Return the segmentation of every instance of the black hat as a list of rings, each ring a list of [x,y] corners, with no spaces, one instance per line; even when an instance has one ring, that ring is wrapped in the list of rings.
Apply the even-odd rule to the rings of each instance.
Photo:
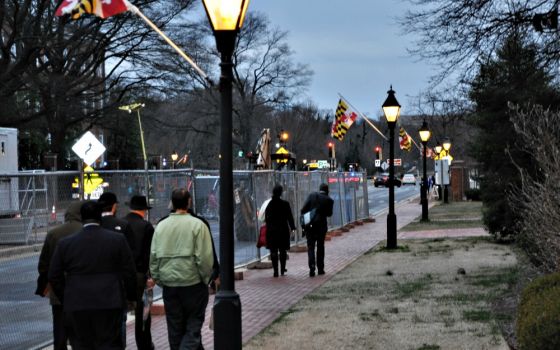
[[[139,195],[134,195],[131,199],[129,203],[129,205],[130,209],[135,210],[147,210],[152,208],[153,207],[147,205],[147,201],[145,196]]]
[[[99,197],[98,202],[99,203],[105,207],[110,206],[111,206],[116,203],[118,203],[117,197],[114,193],[110,192],[105,192]]]

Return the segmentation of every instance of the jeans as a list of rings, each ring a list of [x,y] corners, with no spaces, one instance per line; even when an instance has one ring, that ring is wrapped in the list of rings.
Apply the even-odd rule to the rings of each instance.
[[[315,266],[320,272],[324,271],[324,251],[325,234],[307,234],[308,259],[308,263],[310,271],[315,271]],[[315,245],[316,247],[316,255],[315,252]]]
[[[163,287],[163,298],[167,324],[169,345],[171,350],[196,350],[202,347],[201,329],[204,321],[206,307],[208,303],[208,288],[203,282],[196,285],[183,287]]]

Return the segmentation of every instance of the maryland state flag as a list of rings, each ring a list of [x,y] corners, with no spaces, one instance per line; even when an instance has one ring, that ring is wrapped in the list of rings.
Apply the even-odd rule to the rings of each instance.
[[[71,19],[77,19],[84,14],[92,14],[104,19],[117,14],[124,12],[128,10],[125,0],[63,0],[63,1],[56,11],[55,15],[58,16],[71,15]]]
[[[403,127],[400,127],[399,134],[400,149],[408,151],[411,151],[412,145],[411,139],[410,137],[404,129]]]
[[[342,141],[347,131],[357,118],[357,113],[347,105],[347,103],[342,99],[340,99],[336,110],[335,117],[331,130],[331,136],[341,141]]]

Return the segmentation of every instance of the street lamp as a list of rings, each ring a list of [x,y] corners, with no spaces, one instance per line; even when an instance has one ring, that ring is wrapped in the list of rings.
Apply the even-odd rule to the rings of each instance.
[[[172,166],[174,170],[175,168],[176,161],[177,161],[179,156],[177,152],[176,151],[172,151],[174,152],[171,155],[171,157],[173,165]]]
[[[219,210],[220,220],[220,271],[221,287],[215,296],[214,309],[214,339],[215,349],[242,349],[241,304],[239,296],[235,291],[234,280],[234,225],[232,145],[232,96],[233,66],[232,57],[235,47],[237,34],[242,26],[248,6],[250,0],[202,0],[214,33],[217,49],[221,55],[221,74],[219,86],[221,95],[220,174],[220,206]]]
[[[145,107],[145,103],[132,103],[132,104],[120,106],[119,110],[127,111],[130,115],[133,111],[137,111],[137,117],[138,121],[141,140],[141,144],[143,155],[144,167],[145,175],[146,197],[149,204],[149,191],[150,185],[148,171],[148,163],[146,149],[145,147],[144,134],[142,126],[140,113],[140,109]]]
[[[420,138],[423,145],[423,175],[421,189],[422,220],[420,220],[425,222],[429,221],[428,214],[428,207],[427,192],[428,188],[427,173],[427,163],[426,159],[427,145],[428,141],[431,137],[431,133],[425,120],[424,120],[422,125],[419,131]]]
[[[449,153],[451,146],[451,142],[449,138],[446,138],[443,142],[443,148],[445,152],[445,159],[440,160],[440,161],[444,161],[443,160],[449,164]],[[444,184],[443,194],[443,198],[445,204],[449,203],[448,198],[448,184]]]
[[[391,86],[386,99],[382,106],[385,117],[387,121],[390,132],[390,138],[389,142],[390,146],[389,189],[389,212],[387,216],[387,249],[395,249],[397,246],[397,232],[396,228],[397,224],[397,220],[395,212],[394,199],[394,187],[395,183],[394,178],[394,131],[396,123],[400,115],[400,109],[401,107],[395,96],[395,92]]]
[[[438,200],[442,200],[441,187],[443,178],[441,170],[442,167],[440,166],[438,172],[438,183],[437,187],[438,191]],[[443,155],[442,153],[443,149],[442,145],[438,141],[436,146],[434,147],[437,157],[436,159],[439,163],[441,165],[441,158]]]

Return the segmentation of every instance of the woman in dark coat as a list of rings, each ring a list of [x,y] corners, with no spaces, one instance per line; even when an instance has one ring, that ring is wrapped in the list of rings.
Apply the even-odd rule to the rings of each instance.
[[[282,186],[276,185],[273,190],[272,194],[272,198],[267,207],[265,213],[265,219],[267,230],[266,239],[267,247],[270,251],[274,272],[274,277],[278,277],[278,258],[280,257],[281,276],[286,272],[286,265],[287,251],[290,247],[290,239],[291,231],[295,230],[295,226],[290,203],[280,198],[282,194],[283,190]]]

